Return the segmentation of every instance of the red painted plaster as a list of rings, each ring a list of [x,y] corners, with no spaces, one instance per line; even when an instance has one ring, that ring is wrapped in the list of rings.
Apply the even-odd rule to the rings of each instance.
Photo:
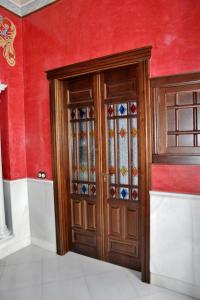
[[[174,165],[152,165],[152,190],[160,191],[173,192],[183,193],[196,194],[200,194],[200,166]]]
[[[200,24],[199,12],[200,8],[200,2],[195,0],[140,0],[100,0],[60,0],[60,1],[28,16],[23,19],[23,48],[24,70],[24,92],[27,164],[27,176],[35,178],[39,169],[46,170],[49,179],[52,179],[51,162],[50,131],[49,104],[49,91],[48,82],[45,75],[46,70],[105,55],[149,45],[153,45],[150,74],[156,76],[200,70],[200,42],[199,38]],[[153,166],[153,188],[155,188],[159,178],[156,174],[156,167],[160,173],[163,166]],[[161,188],[165,189],[164,182],[169,180],[167,173],[163,171]],[[197,185],[196,181],[191,181],[191,187],[190,192],[196,193]],[[179,167],[173,166],[167,166],[173,174],[178,174]],[[183,169],[191,174],[194,167],[182,166]],[[16,164],[15,175],[20,173],[20,160]],[[16,119],[21,118],[18,112]],[[172,185],[167,187],[172,190]]]
[[[2,93],[0,96],[0,109],[1,113],[0,124],[2,128],[2,137],[3,173],[5,179],[12,179],[26,177],[27,174],[26,169],[26,159],[25,136],[25,126],[24,103],[24,89],[23,66],[22,30],[22,19],[9,12],[1,7],[0,8],[0,15],[7,17],[16,25],[17,33],[14,43],[14,47],[16,52],[16,63],[15,67],[10,67],[2,55],[3,50],[0,46],[0,80],[8,85],[7,91]]]

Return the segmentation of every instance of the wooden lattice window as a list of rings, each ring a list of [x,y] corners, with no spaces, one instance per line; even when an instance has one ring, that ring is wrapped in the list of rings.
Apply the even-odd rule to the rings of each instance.
[[[153,162],[158,163],[163,163],[200,164],[200,73],[194,73],[192,74],[186,74],[156,78],[151,80],[152,93],[152,97],[154,108],[153,112],[154,126],[154,145]]]

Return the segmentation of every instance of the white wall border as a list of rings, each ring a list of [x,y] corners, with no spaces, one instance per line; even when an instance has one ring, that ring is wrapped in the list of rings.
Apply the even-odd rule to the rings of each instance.
[[[200,299],[200,233],[200,195],[187,194],[171,193],[156,191],[150,191],[150,261],[151,283],[163,287]]]
[[[29,206],[30,218],[31,238],[31,242],[35,245],[53,252],[56,252],[56,241],[55,220],[54,197],[53,185],[53,181],[49,180],[33,179],[29,178],[27,179],[28,185],[28,194]]]
[[[197,299],[200,299],[200,287],[196,285],[189,284],[189,283],[174,279],[161,275],[151,273],[151,284],[155,285],[175,291],[186,295],[191,296]]]

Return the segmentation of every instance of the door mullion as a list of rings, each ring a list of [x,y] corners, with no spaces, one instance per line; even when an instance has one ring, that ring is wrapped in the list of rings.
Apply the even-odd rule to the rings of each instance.
[[[102,168],[102,136],[101,129],[103,125],[102,118],[102,105],[101,107],[102,99],[102,90],[101,83],[102,81],[101,74],[94,74],[93,78],[94,102],[94,113],[95,125],[94,123],[95,129],[95,147],[96,169],[96,184],[97,214],[96,216],[97,220],[97,238],[98,256],[100,259],[104,259],[104,218],[103,199],[103,195]]]

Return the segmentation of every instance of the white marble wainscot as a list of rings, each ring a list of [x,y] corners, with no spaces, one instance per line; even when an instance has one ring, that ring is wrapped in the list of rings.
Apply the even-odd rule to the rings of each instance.
[[[151,283],[160,286],[180,292],[191,296],[200,299],[200,195],[195,195],[170,193],[151,191],[150,194],[150,220],[150,261]]]
[[[27,246],[31,244],[30,233],[29,210],[28,202],[28,198],[27,181],[26,179],[21,179],[17,180],[3,180],[5,203],[5,208],[6,220],[8,227],[12,234],[7,239],[0,241],[0,259],[1,259]]]
[[[30,216],[31,238],[31,242],[36,245],[42,248],[55,252],[56,250],[56,244],[55,221],[54,199],[53,186],[53,181],[47,180],[28,179],[28,192],[29,206]]]

